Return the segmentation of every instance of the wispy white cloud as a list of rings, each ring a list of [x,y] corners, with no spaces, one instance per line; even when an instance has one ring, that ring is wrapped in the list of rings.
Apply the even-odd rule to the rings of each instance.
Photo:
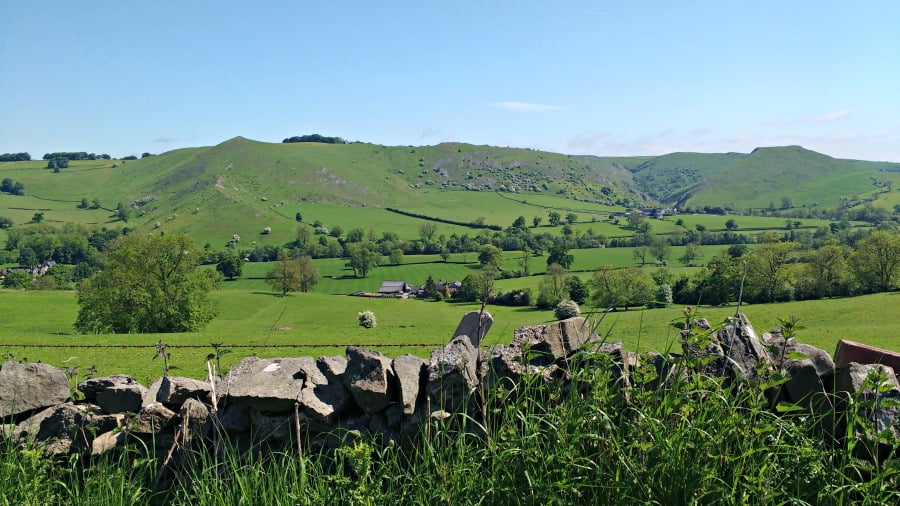
[[[576,149],[580,151],[588,150],[589,151],[601,147],[611,136],[611,132],[592,131],[581,133],[570,139],[566,143],[567,148]]]
[[[818,124],[830,123],[842,120],[848,118],[856,110],[853,108],[846,108],[838,110],[825,112],[814,116],[796,117],[791,119],[787,119],[780,117],[775,117],[769,118],[763,121],[763,126],[769,128],[773,127],[790,126]]]
[[[423,139],[425,139],[433,137],[442,132],[438,129],[433,128],[429,126],[423,129],[420,136]]]
[[[813,123],[827,123],[836,121],[841,120],[848,117],[854,112],[854,108],[846,108],[841,110],[835,111],[827,112],[815,117],[811,118],[809,121]]]
[[[499,102],[489,104],[493,107],[521,112],[532,112],[553,111],[562,110],[563,108],[555,105],[531,103],[525,102]]]

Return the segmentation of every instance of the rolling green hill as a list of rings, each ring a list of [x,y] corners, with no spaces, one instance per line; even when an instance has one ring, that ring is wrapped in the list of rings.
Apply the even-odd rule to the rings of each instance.
[[[46,161],[0,163],[0,177],[25,183],[26,196],[0,195],[1,213],[20,225],[41,211],[47,223],[74,223],[113,227],[123,226],[112,211],[120,201],[133,209],[128,226],[145,232],[187,233],[217,249],[237,233],[243,243],[282,244],[295,238],[297,212],[305,223],[396,232],[406,239],[415,238],[422,219],[391,213],[388,208],[465,223],[479,221],[488,225],[509,226],[517,216],[546,218],[549,211],[578,214],[580,223],[603,220],[608,213],[644,205],[715,206],[737,209],[794,206],[852,207],[876,196],[875,206],[891,210],[898,190],[892,190],[900,164],[836,159],[798,147],[759,148],[748,154],[675,153],[656,157],[618,157],[575,156],[522,149],[447,143],[431,146],[383,146],[370,144],[264,143],[237,137],[214,146],[181,149],[134,161],[75,161],[57,174],[45,168]],[[441,223],[438,234],[474,232],[465,226]],[[81,198],[102,203],[99,209],[78,209]]]
[[[632,168],[636,185],[649,195],[663,203],[694,208],[707,206],[737,209],[799,206],[813,206],[838,207],[840,199],[872,192],[877,181],[886,180],[900,168],[900,164],[837,159],[797,146],[757,148],[749,154],[730,153],[724,154],[678,153],[660,156]]]

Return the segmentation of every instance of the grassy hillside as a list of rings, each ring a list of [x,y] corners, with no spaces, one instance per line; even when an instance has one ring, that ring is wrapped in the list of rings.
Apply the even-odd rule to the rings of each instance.
[[[28,222],[36,212],[43,212],[45,221],[52,224],[75,223],[111,227],[125,226],[112,212],[120,201],[133,209],[127,227],[150,233],[187,233],[219,250],[235,233],[241,236],[243,244],[283,244],[295,238],[298,212],[308,225],[317,221],[327,226],[396,232],[403,239],[416,239],[422,219],[391,213],[388,208],[463,222],[482,221],[489,225],[507,227],[520,215],[530,224],[536,216],[546,227],[548,212],[577,214],[576,230],[616,237],[634,233],[606,217],[629,206],[684,204],[691,206],[781,207],[784,197],[794,206],[817,205],[826,207],[871,205],[891,212],[900,199],[898,164],[840,160],[797,147],[761,148],[750,154],[677,153],[656,157],[606,158],[453,143],[419,147],[389,147],[370,144],[264,143],[237,137],[215,146],[180,149],[143,159],[128,161],[76,161],[55,174],[41,161],[0,163],[0,177],[24,183],[26,196],[0,195],[1,212],[19,225]],[[436,234],[477,233],[477,229],[441,223]],[[721,229],[714,218],[685,218],[687,228],[698,224]],[[654,222],[655,233],[670,233],[685,229],[670,222]],[[77,209],[82,198],[100,201],[101,209]],[[742,229],[759,228],[756,219],[741,218]],[[764,227],[778,226],[775,218]]]
[[[711,206],[731,207],[735,209],[781,207],[783,198],[787,197],[796,207],[819,205],[831,208],[837,208],[840,198],[865,194],[874,191],[873,182],[890,179],[891,170],[896,171],[899,164],[837,159],[796,146],[758,148],[749,154],[728,153],[722,154],[678,153],[658,157],[632,168],[636,184],[644,191],[662,202],[696,207]]]

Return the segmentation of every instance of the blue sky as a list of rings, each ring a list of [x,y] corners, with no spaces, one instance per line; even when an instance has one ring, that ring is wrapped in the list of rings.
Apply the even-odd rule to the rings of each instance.
[[[653,155],[676,151],[747,152],[758,146],[798,144],[836,157],[900,161],[900,2],[762,1],[507,2],[503,1],[407,2],[232,2],[228,1],[78,2],[0,0],[0,152],[90,151],[121,156],[218,143],[238,135],[272,143],[293,135],[317,133],[388,145],[418,145],[454,141],[597,155]]]

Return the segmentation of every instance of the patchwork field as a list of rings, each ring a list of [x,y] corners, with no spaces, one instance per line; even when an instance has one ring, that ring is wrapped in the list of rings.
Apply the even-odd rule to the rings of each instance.
[[[463,313],[479,308],[476,304],[390,299],[375,299],[314,293],[275,297],[273,293],[226,287],[215,295],[220,313],[203,332],[174,334],[108,335],[77,335],[72,327],[78,310],[73,291],[0,291],[0,303],[6,314],[0,350],[7,358],[46,362],[61,367],[78,367],[81,374],[93,365],[99,374],[126,373],[146,383],[162,374],[162,361],[154,358],[156,341],[162,340],[169,345],[174,374],[203,377],[206,355],[212,352],[211,343],[221,343],[232,350],[221,359],[225,369],[245,356],[257,355],[262,357],[342,354],[348,344],[366,345],[393,357],[407,352],[423,356],[449,339]],[[761,333],[779,325],[777,320],[796,313],[801,319],[800,339],[833,353],[837,339],[845,338],[891,349],[900,349],[900,322],[896,308],[900,306],[900,293],[896,292],[851,298],[745,306],[743,310]],[[612,340],[621,340],[630,350],[678,350],[677,331],[669,324],[681,317],[681,307],[609,313],[600,325],[599,332]],[[507,343],[517,327],[553,321],[552,312],[523,308],[490,306],[495,322],[485,343]],[[378,327],[367,330],[356,325],[356,313],[368,309],[375,311]],[[702,308],[700,313],[715,323],[734,313],[734,307]],[[87,344],[94,348],[78,348]]]

